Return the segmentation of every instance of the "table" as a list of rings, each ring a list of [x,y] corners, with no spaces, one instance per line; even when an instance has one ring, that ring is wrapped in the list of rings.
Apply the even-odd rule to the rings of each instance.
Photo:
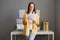
[[[54,40],[54,32],[52,31],[37,31],[39,32],[35,35],[48,35],[48,39],[50,34],[51,36],[52,34],[52,40]],[[18,35],[22,35],[22,31],[12,31],[11,34],[11,40],[13,40],[13,35],[16,35],[14,36]],[[14,39],[16,40],[16,38]]]

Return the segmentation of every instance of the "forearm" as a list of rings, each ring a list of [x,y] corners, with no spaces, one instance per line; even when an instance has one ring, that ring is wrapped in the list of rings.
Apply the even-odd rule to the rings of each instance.
[[[23,25],[26,25],[27,24],[27,20],[25,19],[23,19]]]
[[[34,22],[37,26],[39,23],[39,21],[33,21],[33,24]]]

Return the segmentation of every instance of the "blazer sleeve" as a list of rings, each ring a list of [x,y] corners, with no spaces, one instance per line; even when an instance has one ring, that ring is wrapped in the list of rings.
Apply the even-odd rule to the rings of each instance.
[[[36,23],[38,26],[39,22],[39,17],[37,13],[36,15]]]
[[[25,25],[27,24],[23,21],[28,18],[26,18],[26,13],[24,13],[22,21],[23,25]]]

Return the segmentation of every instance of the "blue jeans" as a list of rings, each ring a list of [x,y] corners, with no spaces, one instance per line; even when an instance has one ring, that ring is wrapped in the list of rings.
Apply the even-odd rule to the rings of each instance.
[[[37,34],[35,34],[31,32],[29,38],[29,40],[34,40],[36,35]]]

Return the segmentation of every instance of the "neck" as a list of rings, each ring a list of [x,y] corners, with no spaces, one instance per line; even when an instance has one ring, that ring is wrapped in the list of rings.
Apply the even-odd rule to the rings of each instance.
[[[30,10],[30,12],[33,12],[33,10]]]

